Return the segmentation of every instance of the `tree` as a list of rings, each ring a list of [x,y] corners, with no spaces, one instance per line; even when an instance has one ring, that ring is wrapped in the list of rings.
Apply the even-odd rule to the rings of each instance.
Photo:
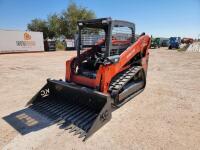
[[[57,14],[49,15],[47,21],[39,19],[35,19],[31,21],[32,22],[27,25],[28,30],[33,31],[38,31],[43,32],[45,40],[48,36],[48,38],[57,38],[61,36],[65,36],[67,38],[74,38],[74,36],[77,32],[77,21],[79,20],[83,20],[92,19],[96,18],[95,13],[92,11],[84,7],[78,6],[74,3],[72,3],[74,2],[70,3],[66,10],[61,13],[62,14]]]
[[[55,14],[51,15],[49,15],[48,20],[48,24],[49,34],[49,38],[51,38],[55,37],[56,38],[60,36],[61,34],[61,20],[59,15]]]
[[[63,34],[64,35],[68,38],[74,38],[75,33],[77,33],[77,21],[79,20],[83,20],[92,19],[96,18],[95,13],[93,11],[89,10],[88,9],[84,7],[78,6],[74,3],[72,3],[68,6],[67,10],[62,12],[61,19],[61,30]]]
[[[32,31],[36,31],[43,32],[44,39],[46,39],[47,38],[49,33],[48,26],[47,22],[45,20],[39,19],[33,19],[27,26],[28,30]]]

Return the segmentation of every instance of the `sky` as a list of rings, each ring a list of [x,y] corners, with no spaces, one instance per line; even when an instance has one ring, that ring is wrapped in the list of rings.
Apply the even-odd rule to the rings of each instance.
[[[113,19],[124,20],[136,23],[136,33],[139,34],[144,32],[150,35],[162,37],[178,36],[183,37],[190,37],[197,38],[200,33],[200,0],[73,0],[76,4],[87,8],[95,12],[97,18],[106,17],[112,17]],[[38,18],[42,19],[46,19],[49,14],[58,13],[66,9],[69,4],[72,0],[0,0],[0,29],[26,30],[27,24],[33,19]]]

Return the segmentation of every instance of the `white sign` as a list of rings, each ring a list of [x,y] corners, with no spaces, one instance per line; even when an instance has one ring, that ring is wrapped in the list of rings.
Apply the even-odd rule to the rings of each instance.
[[[39,51],[44,51],[43,37],[43,33],[41,32],[32,32],[20,31],[4,30],[0,30],[0,53],[18,52]]]

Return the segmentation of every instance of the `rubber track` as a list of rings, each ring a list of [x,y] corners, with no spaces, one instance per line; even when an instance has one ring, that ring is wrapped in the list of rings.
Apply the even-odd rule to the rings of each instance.
[[[113,92],[114,94],[115,92],[115,94],[120,92],[121,89],[136,75],[142,68],[141,66],[134,66],[128,69],[124,72],[120,74],[119,75],[117,78],[112,81],[109,88],[109,92],[111,93],[111,97]]]

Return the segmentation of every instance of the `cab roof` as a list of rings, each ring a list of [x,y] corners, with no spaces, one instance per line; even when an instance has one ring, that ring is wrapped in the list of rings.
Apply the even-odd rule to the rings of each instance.
[[[83,20],[81,20],[77,22],[78,26],[86,26],[96,28],[94,27],[98,28],[102,28],[109,25],[109,24],[115,27],[128,27],[134,29],[135,29],[135,24],[131,22],[120,20],[113,20],[110,18],[99,18],[99,19]]]

